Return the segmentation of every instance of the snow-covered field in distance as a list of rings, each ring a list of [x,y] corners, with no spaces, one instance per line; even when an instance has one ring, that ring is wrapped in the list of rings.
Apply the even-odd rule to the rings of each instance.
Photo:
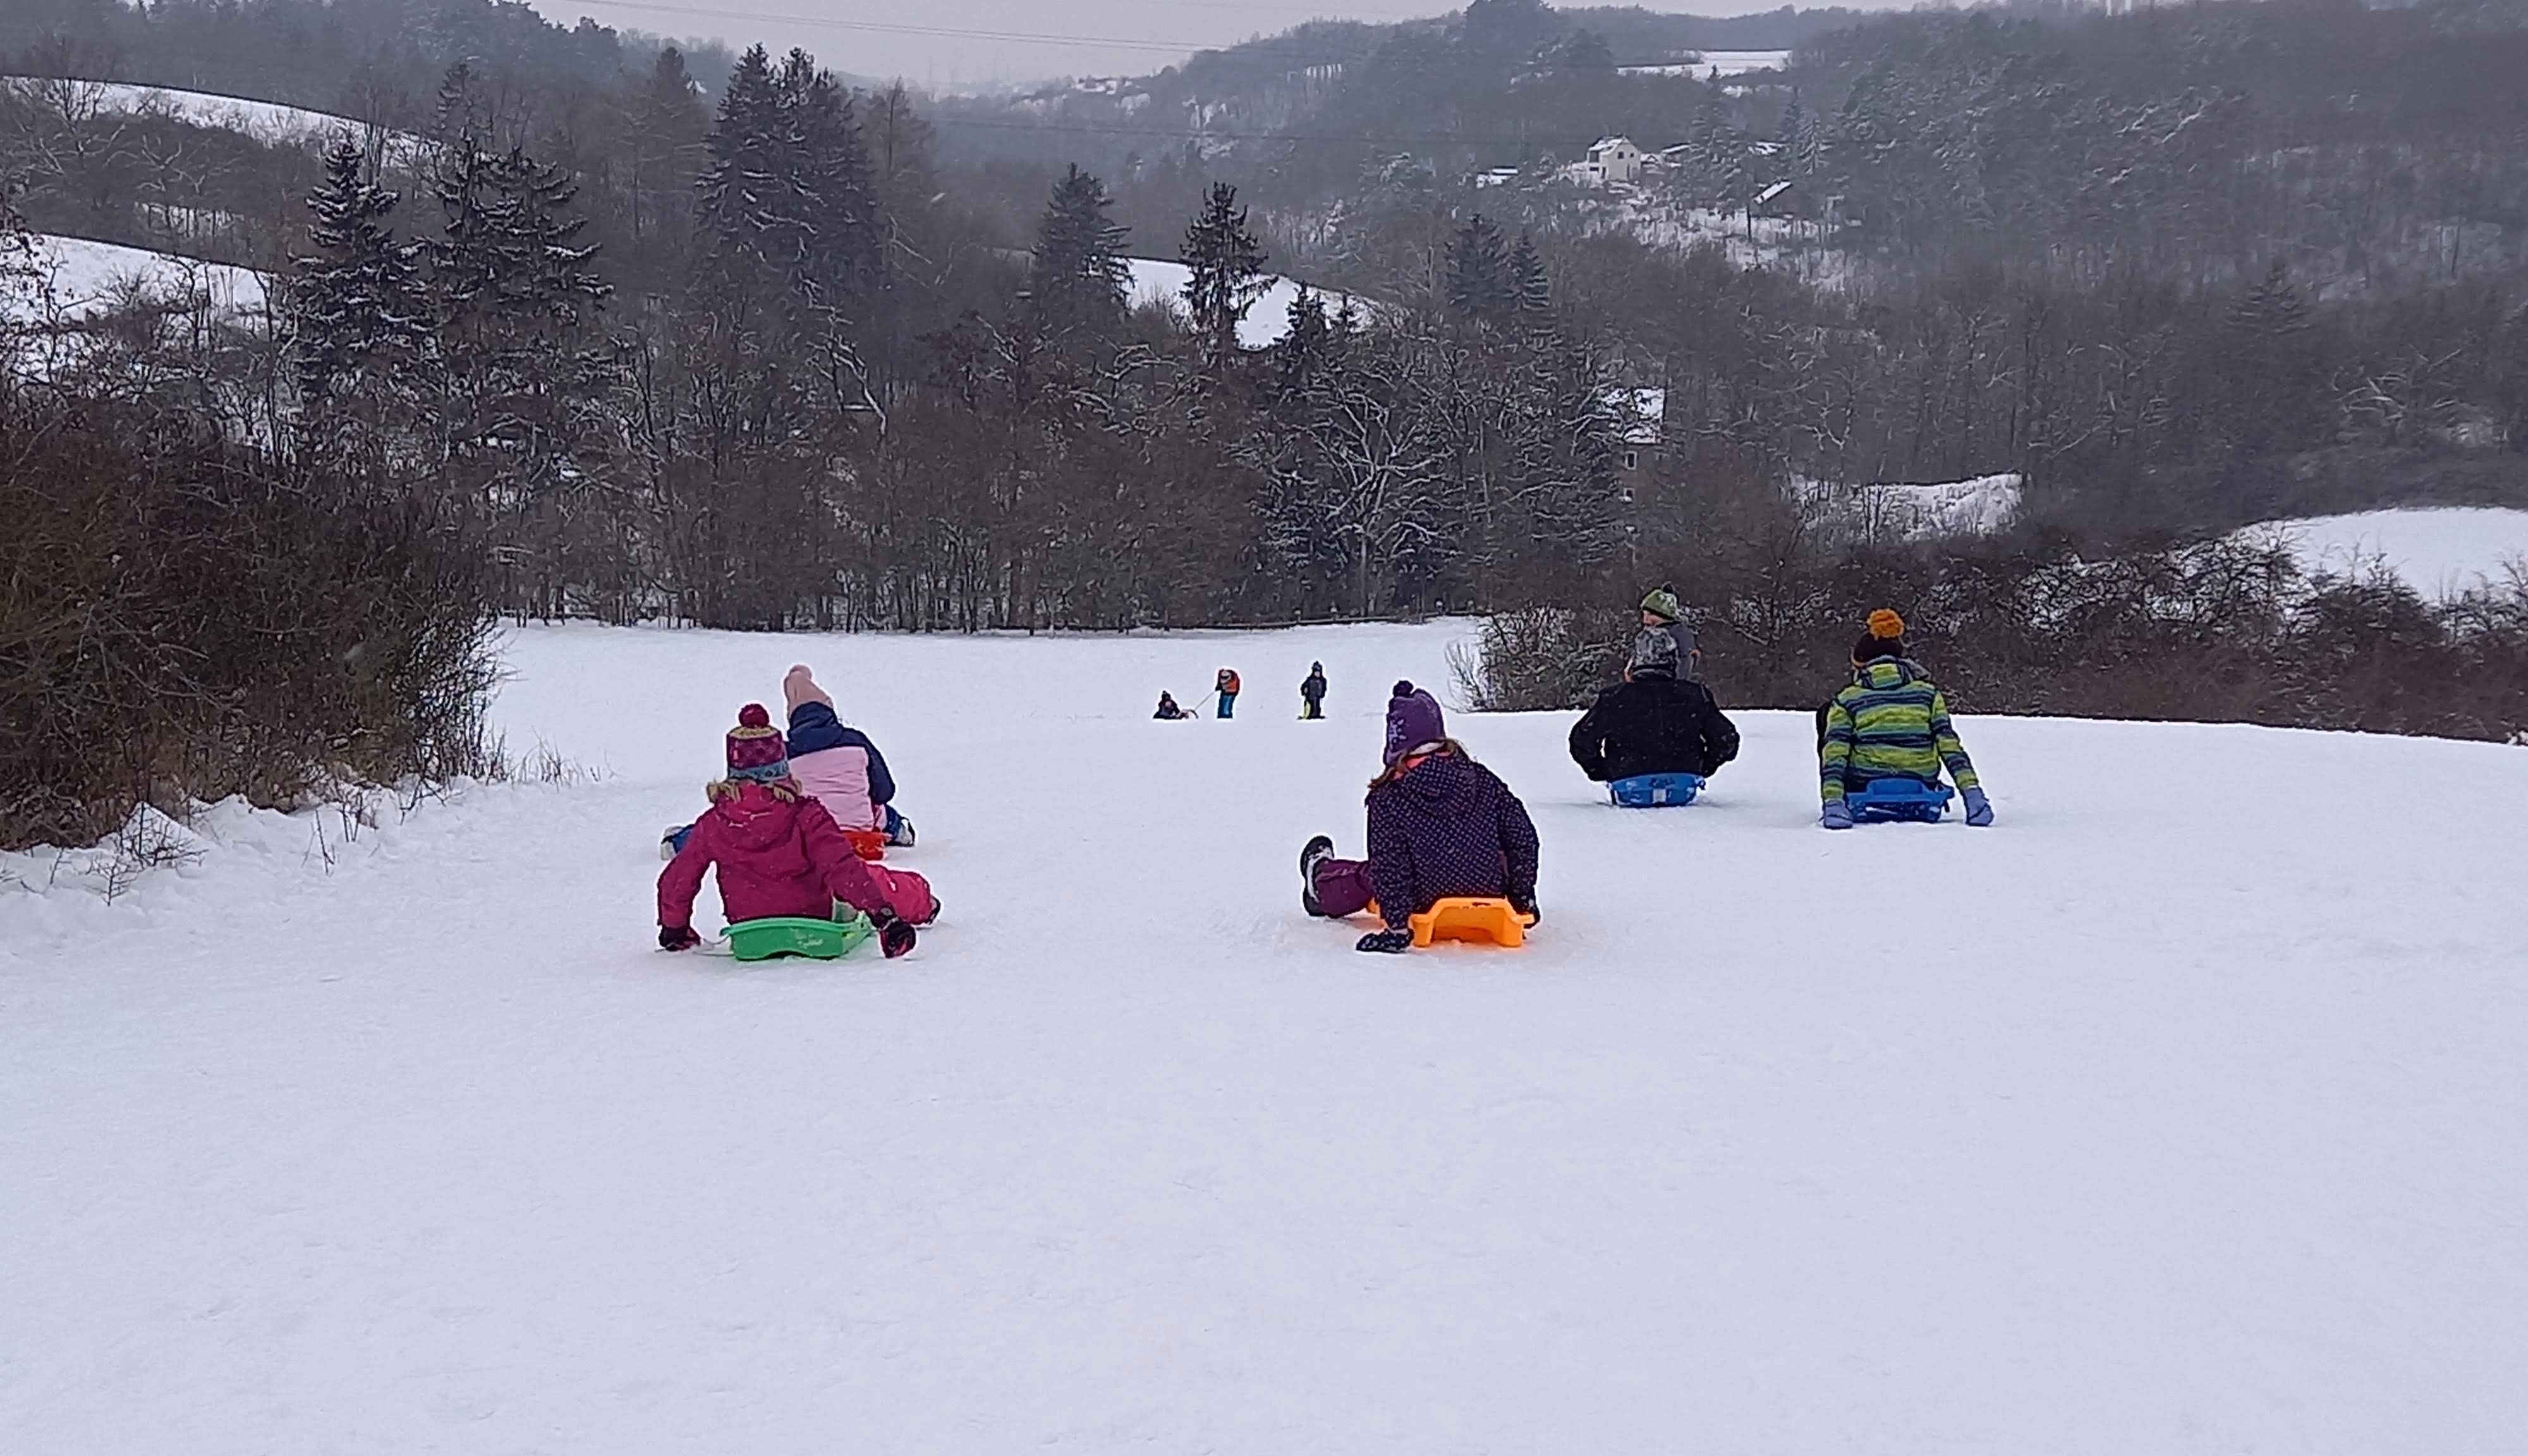
[[[1714,73],[1726,77],[1782,69],[1789,64],[1791,52],[1787,50],[1733,51],[1713,50],[1699,53],[1699,59],[1692,61],[1621,67],[1624,75],[1659,75],[1706,77]]]
[[[1279,276],[1271,278],[1238,326],[1239,344],[1251,349],[1268,347],[1280,341],[1289,332],[1289,309],[1301,292],[1302,284]],[[1126,260],[1132,272],[1128,291],[1128,305],[1135,308],[1156,304],[1182,316],[1186,312],[1184,294],[1190,278],[1190,269],[1176,261],[1135,258]],[[1347,295],[1319,289],[1329,311],[1339,310]]]
[[[372,130],[365,122],[319,110],[182,88],[120,82],[69,81],[6,76],[0,84],[20,91],[71,87],[78,105],[109,114],[166,116],[205,128],[235,131],[271,145],[327,144],[345,133],[364,140]],[[389,130],[383,134],[390,163],[405,166],[417,159],[425,142],[409,133]]]
[[[49,281],[51,305],[72,319],[90,314],[122,300],[131,285],[159,297],[191,297],[198,291],[216,309],[240,316],[260,310],[265,298],[265,278],[253,270],[184,258],[158,251],[60,235],[36,234],[32,264],[40,277]],[[36,301],[0,291],[0,306],[29,317],[41,307]]]
[[[2279,541],[2306,570],[2347,576],[2384,566],[2428,598],[2508,585],[2514,570],[2528,574],[2528,510],[2493,507],[2432,507],[2384,510],[2268,522],[2242,529],[2238,538],[2259,545]]]
[[[611,776],[573,787],[476,788],[342,842],[308,818],[223,811],[193,868],[155,875],[112,907],[79,890],[0,897],[0,1448],[15,1452],[1002,1451],[2090,1453],[2503,1451],[2528,1428],[2527,1202],[2528,959],[2517,936],[2514,826],[2528,818],[2528,753],[2492,746],[2229,727],[1967,719],[2001,823],[1818,831],[1806,715],[1746,713],[1746,753],[1692,809],[1612,810],[1563,755],[1568,715],[1451,716],[1451,728],[1524,795],[1544,835],[1543,924],[1526,950],[1370,958],[1296,908],[1295,850],[1318,829],[1356,850],[1386,688],[1399,675],[1437,684],[1462,623],[1126,637],[820,638],[565,627],[519,632],[499,718],[516,749],[540,739]],[[652,950],[656,834],[698,808],[735,708],[806,659],[890,754],[950,917],[907,960],[747,968]],[[1238,721],[1151,722],[1161,687],[1193,703],[1222,664],[1249,684]],[[1296,723],[1296,682],[1320,658],[1334,680],[1331,722]]]

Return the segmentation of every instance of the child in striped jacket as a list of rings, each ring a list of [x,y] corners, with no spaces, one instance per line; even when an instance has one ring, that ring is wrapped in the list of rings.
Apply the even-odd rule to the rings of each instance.
[[[1943,693],[1906,653],[1902,616],[1884,607],[1870,614],[1866,634],[1853,650],[1854,682],[1837,694],[1822,711],[1819,754],[1823,827],[1834,830],[1854,827],[1846,794],[1880,780],[1900,777],[1936,786],[1944,767],[1958,788],[1969,825],[1983,827],[1993,823],[1993,811],[1952,721]]]

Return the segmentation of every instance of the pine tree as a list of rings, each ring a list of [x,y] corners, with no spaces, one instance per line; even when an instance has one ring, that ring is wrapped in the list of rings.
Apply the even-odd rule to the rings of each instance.
[[[777,209],[782,164],[778,155],[785,129],[780,97],[765,50],[760,43],[744,52],[724,87],[707,146],[711,160],[697,184],[697,208],[717,252],[724,257],[759,257],[766,251],[765,237],[784,226]]]
[[[1570,73],[1607,75],[1617,70],[1613,53],[1605,36],[1592,29],[1583,28],[1573,32],[1560,46],[1555,57],[1556,70]]]
[[[603,470],[603,443],[610,417],[605,402],[615,378],[599,318],[609,289],[593,269],[594,248],[577,241],[586,223],[575,211],[576,188],[567,177],[515,148],[494,156],[465,133],[444,148],[432,183],[443,214],[442,234],[426,247],[441,367],[432,416],[451,487],[494,513],[517,552],[508,557],[510,600],[537,611],[559,612],[569,591],[598,575],[572,559],[584,543],[565,528],[573,513],[567,500]]]
[[[883,286],[885,226],[878,203],[874,173],[850,92],[830,72],[818,71],[807,53],[795,49],[786,57],[781,78],[782,104],[792,123],[785,149],[791,204],[800,253],[798,278],[816,303],[839,314],[855,313]]]
[[[431,138],[445,144],[468,132],[481,132],[484,121],[476,94],[472,67],[460,59],[443,73],[434,105]]]
[[[672,46],[661,50],[645,84],[630,97],[625,116],[627,206],[626,229],[644,263],[658,255],[672,253],[683,245],[693,204],[695,174],[692,161],[706,132],[708,118],[682,53]]]
[[[2306,338],[2311,327],[2307,305],[2290,280],[2287,263],[2273,259],[2264,278],[2232,308],[2227,322],[2234,337],[2233,355],[2237,367],[2228,373],[2231,386],[2238,391],[2228,423],[2234,443],[2249,451],[2291,447],[2310,432],[2316,404],[2317,365]]]
[[[1238,206],[1235,186],[1216,182],[1208,192],[1205,205],[1186,232],[1179,258],[1192,273],[1184,290],[1187,309],[1214,367],[1237,356],[1239,348],[1237,330],[1264,286],[1262,271],[1268,256],[1248,228],[1248,210]]]
[[[1516,285],[1511,272],[1510,259],[1498,228],[1480,213],[1475,213],[1460,227],[1448,245],[1446,266],[1447,302],[1450,312],[1463,321],[1487,328],[1507,327],[1516,309]]]
[[[1515,314],[1520,332],[1531,337],[1553,333],[1555,323],[1554,307],[1549,274],[1530,234],[1523,230],[1509,257],[1508,276],[1513,290]]]
[[[418,247],[395,238],[389,226],[400,197],[376,183],[359,145],[345,135],[327,150],[322,180],[309,197],[311,253],[297,257],[288,303],[302,418],[313,433],[335,437],[365,436],[358,443],[384,445],[380,433],[409,422],[417,406],[431,358],[428,311],[415,259]]]
[[[1100,179],[1073,165],[1056,184],[1038,227],[1030,273],[1032,311],[1037,327],[1048,339],[1059,340],[1076,335],[1093,338],[1111,336],[1124,315],[1130,270],[1123,254],[1130,231],[1107,216],[1111,201]]]

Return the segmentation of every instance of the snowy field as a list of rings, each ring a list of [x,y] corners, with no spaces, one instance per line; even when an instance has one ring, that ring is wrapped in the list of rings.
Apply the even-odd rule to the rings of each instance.
[[[199,261],[151,250],[60,235],[35,234],[31,266],[42,286],[32,295],[0,290],[0,307],[20,322],[33,321],[52,309],[68,320],[88,316],[128,297],[135,289],[157,298],[204,297],[214,310],[234,316],[251,315],[261,308],[265,298],[265,278],[253,270]]]
[[[2480,507],[2386,510],[2267,523],[2242,529],[2238,536],[2253,543],[2281,542],[2306,570],[2357,576],[2380,566],[2397,575],[2429,598],[2506,585],[2514,567],[2528,574],[2528,510]]]
[[[1700,53],[1699,58],[1692,61],[1622,67],[1621,74],[1637,76],[1684,76],[1702,78],[1716,74],[1724,78],[1784,69],[1788,64],[1792,53],[1787,50],[1764,50],[1743,51],[1713,50]]]
[[[1297,298],[1303,285],[1278,276],[1265,279],[1266,286],[1240,321],[1238,332],[1241,347],[1257,350],[1278,343],[1289,332],[1289,309]],[[1191,278],[1190,269],[1179,262],[1137,258],[1126,260],[1132,273],[1128,286],[1128,306],[1138,308],[1155,304],[1181,316],[1185,315],[1185,290]],[[1318,290],[1330,313],[1339,310],[1347,295]]]
[[[0,1451],[54,1453],[1310,1452],[2485,1453],[2522,1450],[2528,1342],[2528,957],[2519,939],[2516,826],[2528,817],[2528,751],[2476,745],[2217,727],[1966,720],[2001,824],[1817,831],[1806,718],[1747,713],[1747,752],[1690,810],[1612,810],[1563,757],[1566,715],[1451,719],[1528,800],[1544,835],[1543,924],[1526,950],[1369,958],[1296,909],[1294,851],[1319,828],[1355,847],[1389,682],[1443,682],[1444,626],[1112,639],[816,639],[570,628],[521,633],[500,715],[515,749],[542,740],[609,775],[581,785],[477,789],[343,840],[312,818],[217,813],[201,859],[107,906],[78,889],[0,893]],[[805,659],[892,757],[949,916],[907,960],[753,967],[652,950],[656,834],[696,810],[737,703],[766,697]],[[1250,685],[1238,722],[1150,722],[1160,687],[1190,702],[1224,662]],[[1315,657],[1331,671],[1333,722],[1295,723],[1295,684]]]
[[[345,133],[365,140],[373,130],[368,124],[340,115],[293,106],[181,88],[118,82],[70,81],[23,77],[0,77],[0,84],[26,96],[48,99],[81,113],[166,117],[207,129],[231,130],[273,146],[327,144]],[[399,131],[382,130],[381,137],[388,162],[408,167],[419,160],[427,144],[420,137]]]

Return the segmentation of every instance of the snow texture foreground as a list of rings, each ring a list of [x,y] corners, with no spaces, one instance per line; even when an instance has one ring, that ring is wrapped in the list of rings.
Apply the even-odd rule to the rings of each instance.
[[[1437,684],[1450,627],[1099,640],[814,640],[568,628],[521,635],[504,720],[616,775],[598,785],[471,790],[311,861],[309,820],[214,814],[205,858],[107,908],[85,894],[0,892],[0,1448],[14,1453],[1080,1451],[1350,1452],[2500,1452],[2528,1431],[2528,1170],[2515,826],[2528,819],[2528,754],[2494,747],[2231,728],[1966,720],[2002,825],[1818,832],[1805,717],[1746,714],[1747,753],[1691,810],[1613,810],[1562,756],[1567,714],[1450,721],[1528,800],[1544,836],[1543,926],[1525,952],[1356,956],[1352,931],[1298,915],[1291,857],[1321,827],[1355,846],[1384,688],[1400,674]],[[650,950],[655,834],[695,807],[732,711],[805,658],[894,761],[951,917],[907,961],[751,968]],[[1186,699],[1225,662],[1249,685],[1238,722],[1149,722],[1160,686]],[[1290,721],[1310,658],[1334,676],[1333,722]]]

